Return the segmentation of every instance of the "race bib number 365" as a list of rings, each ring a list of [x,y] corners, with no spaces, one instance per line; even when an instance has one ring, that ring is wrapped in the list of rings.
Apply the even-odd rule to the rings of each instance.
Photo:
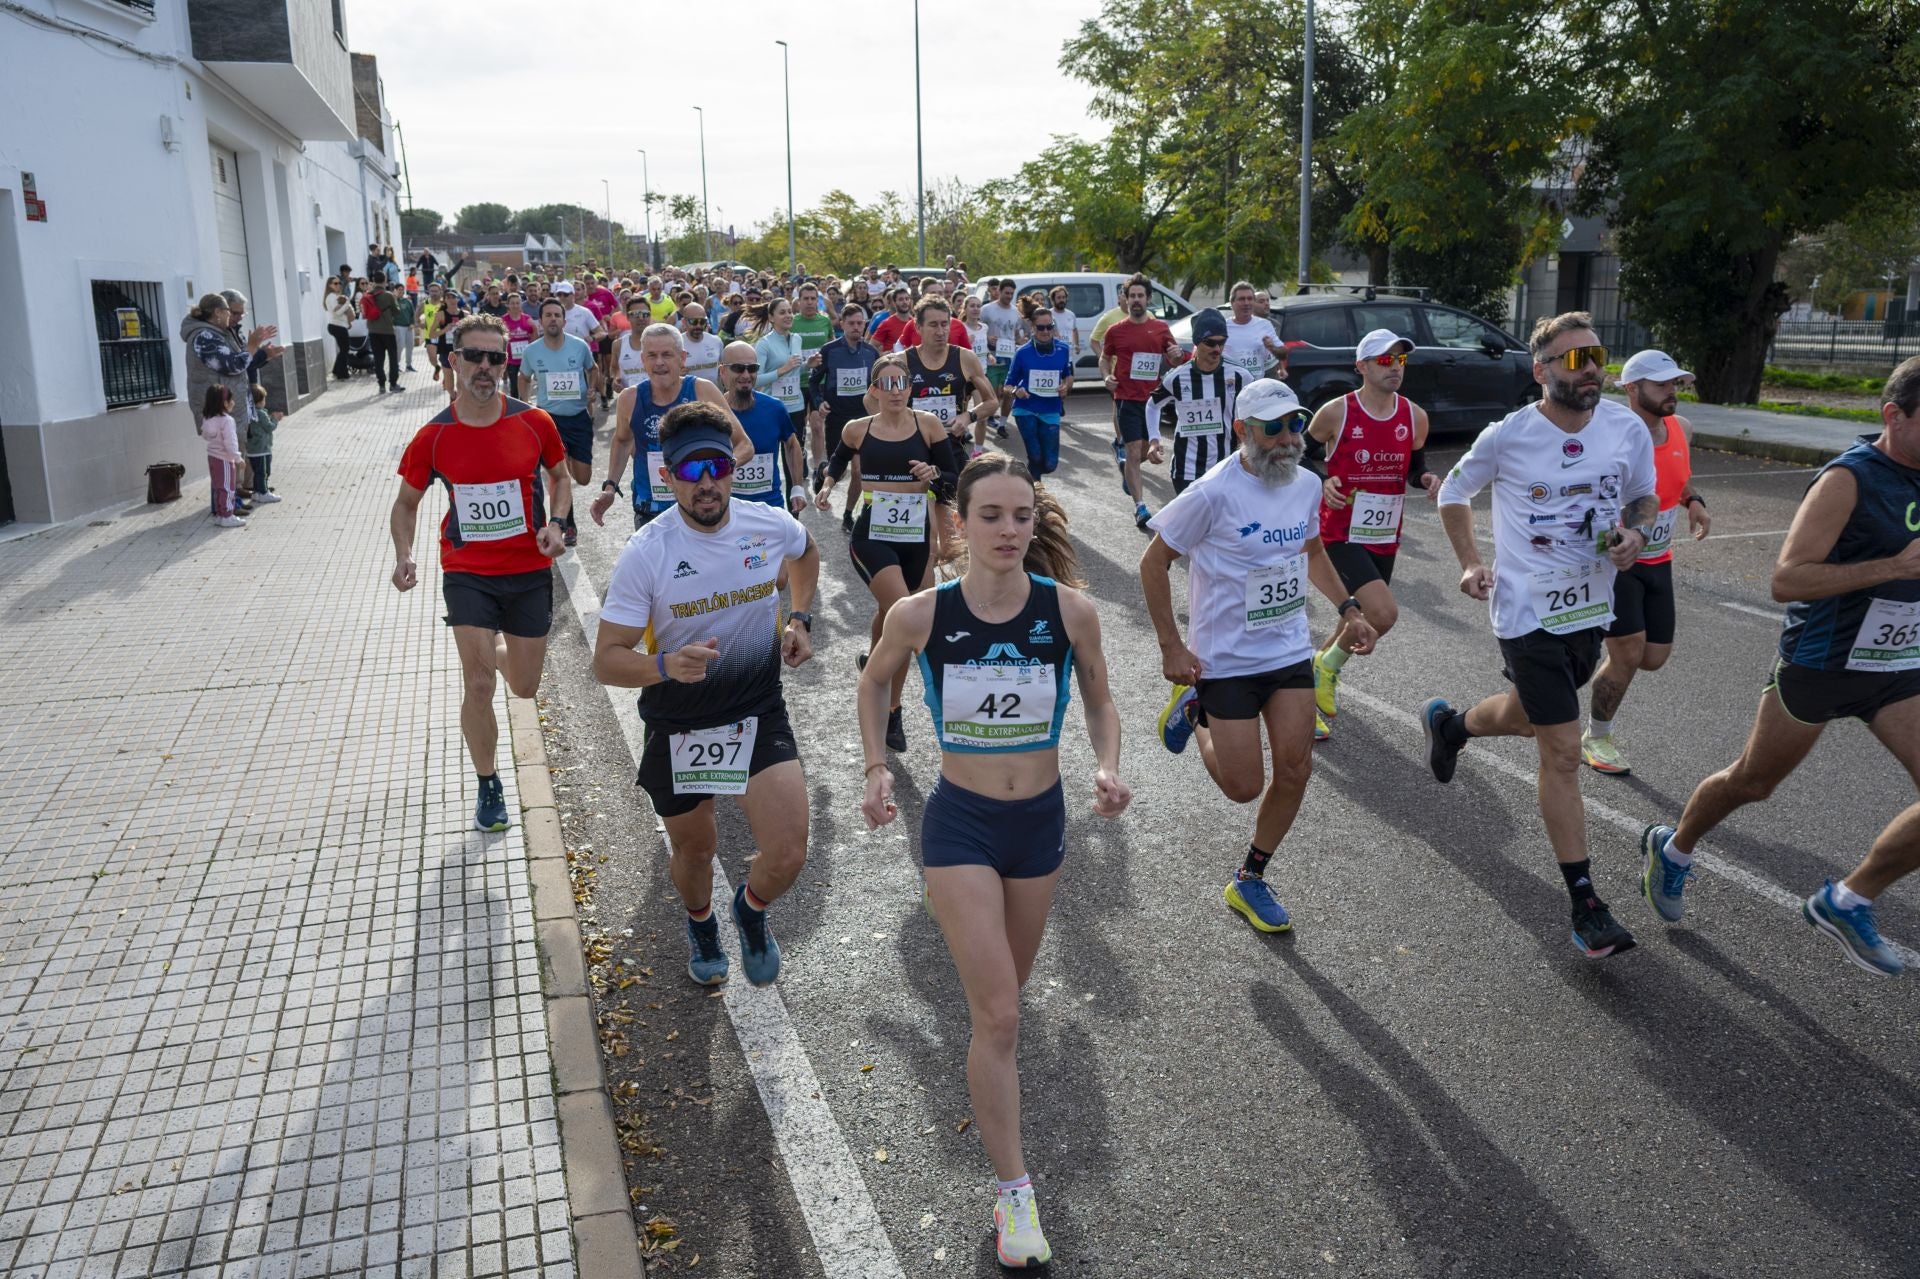
[[[673,793],[681,795],[744,794],[747,789],[750,765],[757,732],[757,716],[739,722],[714,728],[672,734],[669,738],[671,784]]]
[[[1896,672],[1920,669],[1920,602],[1905,602],[1874,598],[1852,643],[1846,665],[1848,670],[1874,672]]]
[[[1247,630],[1258,630],[1280,625],[1305,608],[1306,554],[1295,554],[1276,566],[1250,572],[1246,578],[1245,601],[1245,626]]]

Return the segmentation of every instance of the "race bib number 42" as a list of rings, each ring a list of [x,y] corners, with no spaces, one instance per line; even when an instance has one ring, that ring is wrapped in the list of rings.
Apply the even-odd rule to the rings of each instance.
[[[1874,598],[1853,640],[1846,665],[1848,670],[1874,672],[1896,672],[1920,669],[1920,602],[1904,602]]]
[[[736,723],[713,728],[672,734],[669,738],[670,772],[673,793],[680,795],[737,795],[746,793],[752,755],[757,732],[757,716]]]
[[[941,695],[943,745],[991,749],[1021,748],[1045,745],[1051,737],[1057,685],[1056,666],[960,665],[944,665]]]
[[[453,485],[455,517],[461,539],[467,542],[502,540],[528,532],[520,480],[511,480],[495,483]]]
[[[1281,624],[1305,609],[1306,557],[1304,553],[1289,557],[1278,565],[1250,572],[1246,578],[1245,601],[1245,626],[1247,630],[1260,630]]]

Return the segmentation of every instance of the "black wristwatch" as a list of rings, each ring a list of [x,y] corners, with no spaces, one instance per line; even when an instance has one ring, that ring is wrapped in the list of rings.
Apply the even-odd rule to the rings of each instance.
[[[623,495],[620,487],[617,482],[611,479],[603,480],[601,491],[604,492],[610,489],[617,495]]]
[[[564,532],[566,528],[566,521],[558,517],[549,518],[548,526]]]
[[[1348,608],[1360,609],[1364,614],[1364,610],[1355,597],[1349,596],[1338,606],[1337,613],[1343,618]]]
[[[1704,509],[1707,505],[1703,497],[1697,494],[1690,494],[1684,500],[1683,505],[1689,506],[1697,502]]]
[[[813,619],[812,612],[792,609],[789,613],[789,621],[800,621],[810,632]]]

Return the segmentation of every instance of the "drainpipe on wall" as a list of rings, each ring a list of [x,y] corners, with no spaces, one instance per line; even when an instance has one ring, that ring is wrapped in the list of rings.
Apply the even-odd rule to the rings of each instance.
[[[372,242],[370,217],[365,188],[366,164],[364,153],[365,145],[363,141],[356,139],[352,146],[352,153],[357,162],[359,183],[360,209],[363,221],[362,246]],[[356,255],[350,254],[349,261],[354,261]]]

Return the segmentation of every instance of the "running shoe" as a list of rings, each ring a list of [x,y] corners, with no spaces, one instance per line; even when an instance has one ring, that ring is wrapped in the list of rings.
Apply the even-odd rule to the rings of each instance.
[[[488,832],[497,832],[506,830],[510,824],[502,784],[497,775],[481,783],[479,797],[475,812],[474,823],[476,829]]]
[[[1427,742],[1429,766],[1436,779],[1443,784],[1450,782],[1454,774],[1462,747],[1449,744],[1439,730],[1438,725],[1446,717],[1456,713],[1444,698],[1433,698],[1424,706],[1421,717]]]
[[[1051,1250],[1042,1232],[1031,1187],[1002,1192],[998,1197],[994,1214],[997,1238],[996,1245],[999,1262],[1006,1268],[1024,1268],[1045,1265],[1051,1258]]]
[[[902,717],[902,708],[896,707],[889,712],[885,737],[885,744],[889,750],[897,752],[906,750],[907,744]]]
[[[1149,524],[1152,514],[1144,503],[1136,504],[1135,521],[1136,527],[1144,531],[1150,531]]]
[[[992,419],[993,427],[999,439],[1004,441],[1010,438],[1008,423],[1004,418],[995,415]]]
[[[1669,842],[1675,833],[1673,826],[1649,825],[1644,829],[1641,843],[1645,859],[1642,880],[1643,895],[1659,916],[1668,923],[1678,923],[1682,918],[1685,910],[1683,895],[1686,883],[1696,877],[1691,865],[1682,866],[1670,860],[1666,852]]]
[[[278,503],[283,500],[280,496],[270,490],[263,492],[256,491],[252,499],[254,505]]]
[[[1112,443],[1115,460],[1120,472],[1120,480],[1123,491],[1127,496],[1132,497],[1132,491],[1126,477],[1125,468],[1125,445],[1116,438]]]
[[[1589,896],[1572,906],[1572,940],[1587,958],[1596,959],[1631,950],[1635,944],[1632,934],[1613,919],[1605,903],[1595,896]]]
[[[735,891],[731,911],[739,936],[744,970],[750,984],[764,987],[777,979],[780,968],[780,949],[767,924],[765,911],[753,911],[745,906],[746,885],[744,881]]]
[[[1603,736],[1583,735],[1581,743],[1582,761],[1596,771],[1610,775],[1628,775],[1631,770],[1622,753],[1610,734]]]
[[[1242,867],[1222,892],[1230,908],[1243,915],[1254,928],[1269,933],[1288,931],[1291,927],[1290,918],[1285,909],[1272,894],[1263,878],[1248,874]]]
[[[1316,710],[1313,734],[1313,739],[1316,743],[1328,741],[1331,736],[1331,729],[1326,719]]]
[[[1807,922],[1836,941],[1852,963],[1876,975],[1891,977],[1903,972],[1905,964],[1898,954],[1878,933],[1870,903],[1844,910],[1833,899],[1834,881],[1827,880],[1822,889],[1803,902],[1802,913]]]
[[[577,545],[578,535],[576,526],[570,523],[563,530],[563,545],[567,547],[573,547]]]
[[[720,944],[717,918],[710,915],[703,924],[687,919],[687,932],[690,954],[687,970],[689,976],[695,983],[709,986],[723,983],[728,977],[730,963]]]
[[[1191,686],[1176,683],[1173,687],[1168,701],[1159,716],[1157,726],[1162,743],[1171,753],[1178,754],[1184,752],[1194,728],[1194,716],[1197,710],[1197,698]]]
[[[1316,709],[1322,718],[1329,721],[1338,717],[1337,694],[1340,678],[1340,672],[1324,666],[1320,654],[1316,652],[1313,661]]]

